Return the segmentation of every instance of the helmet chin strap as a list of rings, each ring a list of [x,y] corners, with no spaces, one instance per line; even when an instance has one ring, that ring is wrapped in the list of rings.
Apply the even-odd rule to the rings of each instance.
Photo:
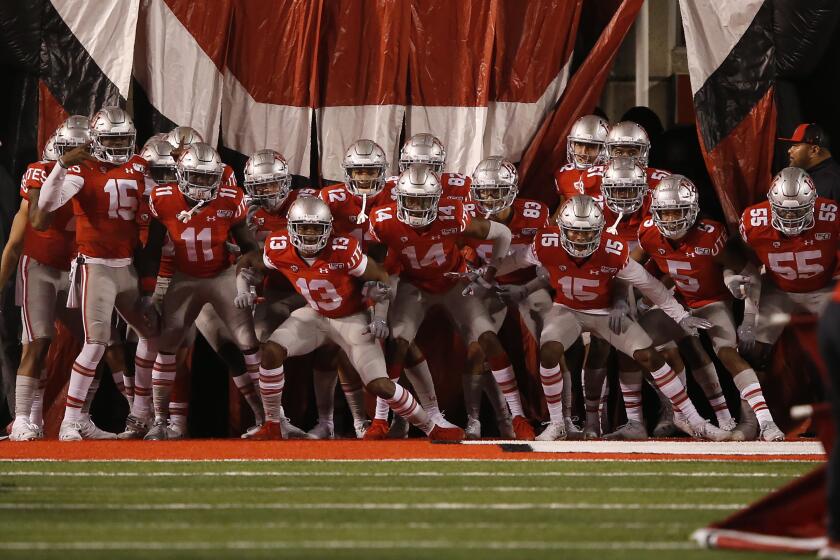
[[[615,223],[611,226],[607,228],[607,232],[611,234],[612,235],[617,235],[618,233],[617,227],[623,218],[625,212],[621,211],[620,211],[616,220]]]
[[[177,215],[177,219],[183,223],[188,223],[191,219],[209,200],[201,200],[193,207],[187,211],[182,211]]]
[[[367,219],[367,215],[365,214],[367,199],[367,194],[363,192],[362,197],[362,202],[361,209],[359,213],[356,217],[356,224],[363,224]]]

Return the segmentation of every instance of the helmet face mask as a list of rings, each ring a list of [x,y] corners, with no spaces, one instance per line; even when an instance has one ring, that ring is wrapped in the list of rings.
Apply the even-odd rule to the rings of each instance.
[[[789,236],[795,236],[813,227],[815,223],[814,212],[817,196],[815,187],[812,179],[803,169],[788,167],[779,172],[774,178],[768,193],[768,198],[771,209],[771,225],[778,231]]]
[[[90,132],[92,143],[92,153],[94,157],[103,162],[117,165],[126,163],[135,152],[136,130],[132,121],[126,112],[118,107],[105,107],[94,115],[90,122]]]
[[[578,169],[584,169],[601,164],[606,160],[606,152],[604,143],[609,131],[609,126],[606,120],[596,115],[585,115],[577,120],[573,125],[567,138],[567,161]]]
[[[470,191],[470,197],[480,211],[488,215],[494,215],[510,207],[513,203],[518,193],[518,172],[513,164],[500,156],[490,156],[479,163],[473,173]]]
[[[557,219],[557,224],[561,230],[560,241],[562,247],[572,256],[578,258],[586,258],[593,254],[600,245],[602,231],[604,226],[604,215],[590,196],[580,195],[567,200],[563,205]]]
[[[394,191],[396,196],[397,204],[397,219],[410,226],[417,228],[429,225],[437,218],[438,206],[442,191],[439,180],[430,167],[425,165],[413,165],[401,173]]]
[[[605,144],[607,157],[610,159],[622,157],[631,158],[635,160],[645,168],[648,166],[650,147],[650,143],[649,138],[645,130],[639,124],[629,121],[625,121],[616,124],[611,128]]]
[[[385,185],[388,162],[383,149],[374,141],[367,139],[359,139],[348,147],[342,161],[347,189],[355,196],[360,196],[374,197],[382,191]]]
[[[203,143],[194,143],[180,157],[176,165],[176,177],[180,191],[188,198],[197,202],[206,202],[216,197],[221,180],[223,168],[220,158],[212,147]]]
[[[399,163],[399,169],[402,174],[410,165],[417,164],[423,164],[429,166],[434,173],[439,174],[443,173],[445,164],[446,154],[445,149],[441,141],[433,135],[428,133],[420,133],[414,135],[407,140],[401,149]]]
[[[291,187],[292,179],[288,171],[288,166],[283,156],[274,150],[266,149],[257,152],[251,155],[246,163],[244,171],[244,188],[253,202],[271,211],[275,211],[279,209],[288,197]]]
[[[631,214],[642,208],[648,189],[646,171],[634,159],[626,158],[611,159],[604,173],[601,183],[601,188],[606,206],[615,213]]]
[[[661,180],[651,194],[652,201],[650,209],[655,226],[664,237],[671,239],[681,239],[693,226],[699,213],[699,195],[695,186],[690,180],[681,175],[671,175]]]
[[[149,176],[158,184],[162,184],[175,182],[177,179],[175,166],[155,165],[150,165],[148,169],[149,171]]]
[[[57,161],[62,154],[56,149],[55,142],[55,133],[49,138],[44,147],[42,154],[42,159],[46,161]]]
[[[332,231],[332,216],[328,206],[322,200],[312,197],[300,197],[292,204],[287,214],[288,225],[287,226],[291,244],[304,255],[315,255],[326,247]]]

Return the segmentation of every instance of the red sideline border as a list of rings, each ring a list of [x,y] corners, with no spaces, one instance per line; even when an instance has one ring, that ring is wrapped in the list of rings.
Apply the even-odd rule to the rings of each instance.
[[[6,442],[0,445],[0,460],[203,460],[429,460],[506,460],[587,461],[600,460],[623,461],[721,461],[754,462],[778,461],[817,462],[825,461],[825,455],[792,455],[770,454],[762,455],[690,454],[598,453],[550,453],[505,451],[500,445],[477,445],[435,444],[422,440],[392,441],[370,441],[348,440],[320,441],[294,440],[282,441],[202,440],[182,440],[165,442],[127,441],[102,441],[60,442],[56,441]]]

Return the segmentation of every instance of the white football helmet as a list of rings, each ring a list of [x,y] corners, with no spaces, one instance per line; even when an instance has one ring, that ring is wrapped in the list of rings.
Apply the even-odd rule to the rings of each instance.
[[[601,234],[605,223],[605,219],[601,210],[595,202],[593,198],[587,195],[579,195],[566,200],[563,204],[557,219],[557,224],[561,231],[561,245],[572,257],[584,258],[593,254],[600,244]]]
[[[514,165],[502,156],[491,156],[479,162],[473,173],[470,193],[471,199],[484,214],[495,214],[512,205],[518,192],[518,173]]]
[[[400,153],[399,168],[400,172],[405,171],[409,165],[416,164],[425,164],[430,166],[435,173],[439,174],[443,172],[446,156],[445,148],[440,140],[430,133],[420,133],[414,135],[407,140],[403,146]]]
[[[199,142],[189,146],[180,157],[176,164],[176,177],[180,191],[188,198],[194,201],[208,201],[216,198],[223,171],[223,164],[216,150],[207,144]]]
[[[647,168],[648,164],[650,148],[650,141],[647,133],[641,125],[630,121],[623,121],[612,126],[609,131],[605,144],[607,154],[608,158],[621,157],[631,157],[637,160],[643,167]]]
[[[57,161],[61,154],[57,150],[55,146],[55,132],[49,138],[45,144],[42,154],[42,160],[47,161]]]
[[[787,167],[782,170],[774,177],[767,196],[771,207],[771,224],[777,230],[789,236],[795,236],[814,226],[814,211],[817,195],[816,189],[812,179],[808,173],[801,168]]]
[[[699,213],[699,196],[696,187],[687,177],[680,175],[670,175],[660,181],[651,193],[651,204],[650,208],[654,223],[662,235],[670,239],[680,239],[687,233],[694,224]]]
[[[396,195],[397,205],[397,217],[399,221],[416,228],[431,224],[437,218],[438,206],[442,191],[442,187],[438,178],[429,165],[415,164],[410,166],[400,174],[394,191]]]
[[[187,126],[178,126],[168,133],[166,135],[166,140],[176,149],[183,145],[185,147],[193,144],[197,142],[204,142],[203,138],[194,128]]]
[[[601,179],[601,188],[605,203],[609,209],[616,213],[632,214],[643,206],[648,189],[646,169],[633,158],[622,157],[610,159]]]
[[[373,197],[380,193],[384,187],[386,178],[388,164],[385,152],[376,142],[366,139],[359,139],[349,146],[345,154],[342,164],[345,174],[345,181],[348,189],[353,195]],[[362,174],[363,178],[354,178],[354,174]]]
[[[332,223],[333,219],[328,205],[320,199],[315,197],[300,197],[292,203],[287,213],[288,229],[291,244],[303,253],[314,254],[322,250],[327,244],[332,231]]]
[[[176,181],[176,163],[174,158],[171,153],[173,148],[167,141],[158,139],[150,139],[143,147],[140,154],[142,158],[146,160],[148,164],[148,175],[158,184],[170,183]]]
[[[82,115],[72,115],[61,124],[57,129],[55,133],[55,149],[59,156],[63,155],[67,150],[80,146],[85,146],[89,145],[91,141],[90,126],[90,119]]]
[[[288,170],[288,165],[284,157],[273,149],[264,149],[256,152],[250,156],[245,165],[244,172],[244,189],[252,200],[270,211],[274,211],[280,208],[287,198],[291,188],[292,178]]]
[[[100,161],[113,164],[122,164],[127,162],[135,152],[136,130],[132,120],[124,109],[114,106],[108,106],[99,110],[90,120],[90,131],[92,142],[92,155]]]
[[[605,144],[609,131],[609,123],[604,119],[596,115],[586,115],[579,118],[573,125],[567,138],[567,161],[572,164],[578,169],[584,169],[601,164],[607,159]]]

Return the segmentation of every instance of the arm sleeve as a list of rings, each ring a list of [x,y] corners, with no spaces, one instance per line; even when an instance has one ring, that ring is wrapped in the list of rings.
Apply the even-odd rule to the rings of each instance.
[[[84,185],[84,179],[77,175],[67,175],[67,170],[57,163],[53,168],[42,186],[38,205],[40,209],[46,212],[53,212],[64,205],[74,196],[79,192]]]
[[[510,254],[499,261],[496,273],[497,276],[502,276],[519,269],[528,267],[533,265],[542,266],[536,254],[534,245],[532,244],[526,248],[515,250]]]
[[[512,236],[510,229],[504,225],[496,222],[490,221],[490,226],[486,240],[493,240],[493,248],[491,260],[491,265],[496,265],[509,253]]]
[[[624,267],[618,273],[617,278],[627,281],[637,288],[650,300],[678,323],[689,314],[673,297],[663,284],[650,275],[641,265],[634,260],[630,259]]]

